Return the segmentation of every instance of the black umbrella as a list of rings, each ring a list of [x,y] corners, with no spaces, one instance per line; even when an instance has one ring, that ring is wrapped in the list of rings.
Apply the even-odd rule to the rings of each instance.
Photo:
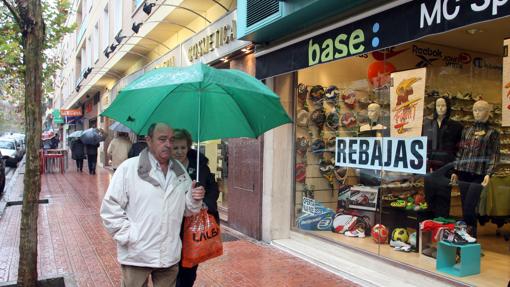
[[[81,141],[85,144],[92,145],[96,145],[100,143],[98,142],[104,141],[104,137],[103,135],[98,129],[94,128],[89,128],[91,129],[84,130],[81,136],[80,137]]]

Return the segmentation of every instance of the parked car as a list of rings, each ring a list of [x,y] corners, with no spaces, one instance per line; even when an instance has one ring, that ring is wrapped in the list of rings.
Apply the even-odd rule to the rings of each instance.
[[[25,149],[21,140],[11,134],[6,136],[0,137],[0,139],[7,139],[14,140],[15,145],[16,143],[16,148],[18,157],[18,161],[20,161],[23,157],[25,154]]]
[[[7,136],[0,137],[0,140],[6,140],[13,141],[15,145],[16,149],[16,154],[18,162],[19,161],[23,158],[24,154],[24,149],[22,144],[20,140],[19,140],[15,137],[11,135],[7,135]]]
[[[6,165],[12,166],[13,167],[17,167],[17,166],[19,159],[19,151],[16,145],[16,141],[14,139],[4,138],[0,138],[0,151],[2,155],[2,157],[5,161]]]
[[[1,195],[4,191],[5,185],[5,163],[3,159],[2,153],[0,151],[0,193]]]
[[[25,134],[19,133],[12,133],[10,136],[15,138],[18,142],[20,142],[22,150],[22,154],[24,155],[26,150],[26,145]]]

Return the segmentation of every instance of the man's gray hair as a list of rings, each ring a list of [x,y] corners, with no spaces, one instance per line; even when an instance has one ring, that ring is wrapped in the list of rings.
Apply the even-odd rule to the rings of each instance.
[[[148,130],[147,137],[151,137],[152,138],[154,134],[154,131],[158,124],[159,125],[164,125],[172,129],[172,127],[168,124],[161,122],[156,122],[158,123],[153,123],[149,126]]]
[[[152,137],[154,133],[155,128],[157,124],[158,123],[153,123],[149,126],[147,136],[150,137]]]

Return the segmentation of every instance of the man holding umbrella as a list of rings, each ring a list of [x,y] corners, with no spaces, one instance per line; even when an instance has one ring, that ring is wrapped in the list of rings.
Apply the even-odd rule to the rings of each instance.
[[[122,286],[145,286],[150,275],[154,287],[169,286],[175,286],[182,245],[179,235],[183,216],[188,216],[199,212],[205,192],[203,187],[196,187],[180,162],[171,158],[173,139],[173,129],[165,124],[159,123],[150,125],[147,137],[148,149],[143,150],[139,156],[128,159],[122,163],[114,174],[104,198],[100,211],[105,227],[117,243],[117,253],[122,272]]]
[[[87,159],[89,174],[95,175],[96,171],[97,156],[98,152],[99,142],[104,141],[104,136],[102,130],[95,128],[90,128],[82,132],[80,138],[85,146],[85,150],[87,155]]]

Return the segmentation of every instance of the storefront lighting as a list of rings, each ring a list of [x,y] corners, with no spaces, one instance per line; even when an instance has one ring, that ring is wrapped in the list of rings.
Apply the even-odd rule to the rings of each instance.
[[[86,79],[88,77],[92,70],[92,67],[88,67],[85,71],[83,75],[83,78]]]
[[[225,63],[229,61],[227,57],[226,57],[219,59]]]
[[[133,23],[131,28],[134,33],[138,33],[143,23],[142,22],[138,23],[134,23],[136,22]]]
[[[142,10],[148,15],[150,15],[153,7],[157,4],[155,3],[149,3],[145,2]]]
[[[109,57],[112,52],[110,50],[110,46],[107,46],[105,50],[103,52],[107,59],[108,57],[109,59]]]
[[[483,30],[475,28],[470,29],[466,30],[466,32],[471,35],[472,35],[483,32]]]
[[[116,34],[115,39],[118,44],[120,44],[121,43],[123,39],[127,37],[128,36],[121,36],[122,30],[122,29]]]
[[[110,45],[110,51],[111,49],[110,53],[114,52],[117,47],[119,44],[114,44],[114,43]]]

